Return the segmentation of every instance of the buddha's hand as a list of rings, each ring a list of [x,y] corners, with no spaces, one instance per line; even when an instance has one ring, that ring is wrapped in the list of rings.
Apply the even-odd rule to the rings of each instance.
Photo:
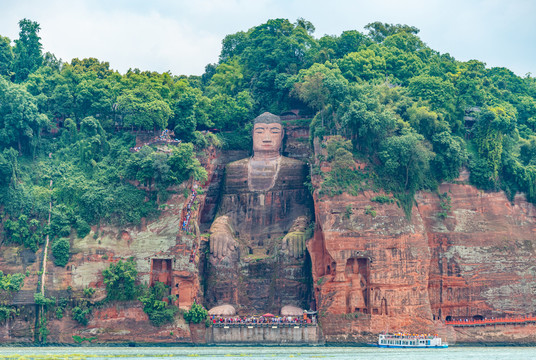
[[[226,216],[221,216],[216,219],[212,225],[210,229],[210,250],[211,256],[218,259],[222,259],[234,252],[236,248],[237,243],[232,234],[233,234],[232,229],[229,223],[229,218]]]
[[[282,241],[282,250],[291,256],[296,258],[300,258],[304,253],[306,246],[306,241],[312,236],[312,232],[308,229],[309,223],[309,219],[305,216],[298,216],[294,221],[289,231]]]

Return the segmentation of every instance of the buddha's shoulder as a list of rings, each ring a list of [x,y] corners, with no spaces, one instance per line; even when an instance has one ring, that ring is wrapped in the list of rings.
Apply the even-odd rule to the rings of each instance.
[[[297,159],[281,156],[281,164],[288,164],[293,165],[291,164],[298,165],[302,165],[306,164],[302,161]],[[239,160],[237,160],[229,163],[225,166],[237,167],[247,166],[251,158],[244,158]]]
[[[285,168],[297,168],[304,167],[307,165],[303,161],[292,158],[284,157],[282,155],[280,162],[280,167]],[[226,165],[227,170],[237,171],[242,170],[247,170],[250,158],[246,158],[231,162]]]

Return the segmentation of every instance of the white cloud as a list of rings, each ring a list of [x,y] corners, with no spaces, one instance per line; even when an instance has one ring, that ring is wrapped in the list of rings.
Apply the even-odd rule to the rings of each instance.
[[[43,31],[42,35],[44,48],[69,61],[74,57],[96,57],[103,61],[109,61],[112,67],[123,72],[131,68],[137,68],[162,72],[169,70],[176,74],[202,73],[207,62],[216,60],[219,52],[220,40],[211,34],[191,27],[189,24],[162,17],[157,11],[151,11],[144,14],[122,11],[105,12],[84,7],[70,9],[69,16],[48,17],[42,24]]]

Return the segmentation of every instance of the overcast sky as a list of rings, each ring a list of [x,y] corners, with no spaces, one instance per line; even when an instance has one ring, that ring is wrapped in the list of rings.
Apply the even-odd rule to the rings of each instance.
[[[501,66],[513,70],[517,75],[524,76],[529,73],[536,77],[536,1],[528,0],[278,0],[0,0],[0,34],[13,40],[18,38],[18,20],[25,18],[38,22],[42,28],[40,34],[44,49],[69,62],[74,58],[95,57],[102,61],[108,61],[111,67],[123,73],[130,68],[162,72],[170,70],[173,75],[201,75],[206,64],[217,62],[224,35],[246,30],[274,18],[287,18],[292,22],[301,17],[312,22],[316,28],[314,36],[318,38],[326,34],[337,35],[346,30],[358,30],[363,32],[366,24],[377,21],[412,25],[420,29],[419,37],[430,47],[442,53],[449,53],[460,61],[477,59],[486,63],[488,67]]]

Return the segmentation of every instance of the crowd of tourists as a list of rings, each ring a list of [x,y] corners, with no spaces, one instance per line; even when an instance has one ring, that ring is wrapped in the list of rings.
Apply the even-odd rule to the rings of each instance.
[[[279,316],[268,317],[266,316],[220,316],[212,315],[210,318],[213,324],[242,324],[246,325],[251,324],[300,324],[311,323],[316,324],[316,317],[311,318],[284,316],[279,317]]]
[[[186,208],[187,209],[184,217],[182,220],[182,231],[189,231],[189,226],[191,214],[191,210],[194,202],[197,196],[197,192],[196,190],[198,185],[195,182],[192,191],[192,196],[191,196]]]

